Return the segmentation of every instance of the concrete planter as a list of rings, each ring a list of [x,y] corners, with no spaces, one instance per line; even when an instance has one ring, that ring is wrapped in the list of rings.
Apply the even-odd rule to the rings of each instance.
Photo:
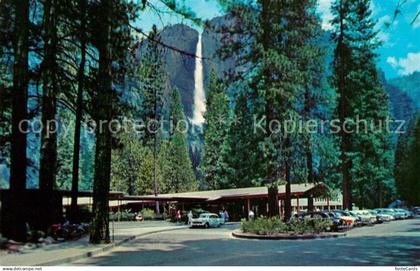
[[[346,233],[331,233],[309,234],[284,234],[266,235],[262,235],[251,233],[245,233],[241,231],[243,230],[236,230],[232,232],[232,236],[239,238],[252,239],[273,240],[297,240],[304,239],[302,240],[313,239],[334,238],[341,237],[346,235]]]

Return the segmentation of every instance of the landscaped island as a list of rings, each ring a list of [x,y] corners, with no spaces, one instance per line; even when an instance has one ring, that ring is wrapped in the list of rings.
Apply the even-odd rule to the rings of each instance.
[[[283,222],[280,218],[276,217],[270,218],[260,217],[253,220],[242,220],[241,229],[233,232],[233,236],[241,238],[273,239],[310,239],[317,238],[336,237],[346,235],[342,233],[331,233],[332,222],[315,218],[299,219],[293,219],[288,222]]]

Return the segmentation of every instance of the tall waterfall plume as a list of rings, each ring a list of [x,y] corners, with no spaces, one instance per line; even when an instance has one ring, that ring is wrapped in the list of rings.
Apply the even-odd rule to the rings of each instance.
[[[194,93],[194,109],[192,123],[201,127],[204,122],[204,114],[206,110],[206,100],[204,88],[203,75],[203,71],[202,48],[202,35],[203,34],[199,33],[197,46],[196,49],[196,56],[195,63],[194,80],[195,84]]]

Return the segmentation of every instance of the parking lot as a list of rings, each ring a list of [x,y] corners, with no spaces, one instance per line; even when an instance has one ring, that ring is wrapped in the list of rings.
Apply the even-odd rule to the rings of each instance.
[[[231,265],[235,266],[252,265],[404,265],[420,265],[420,218],[415,219],[399,220],[376,225],[357,228],[348,231],[346,237],[327,239],[303,240],[249,240],[232,238],[231,232],[241,226],[237,223],[225,225],[219,228],[203,229],[183,229],[170,232],[150,235],[125,244],[105,254],[85,260],[73,263],[77,265],[177,265]]]

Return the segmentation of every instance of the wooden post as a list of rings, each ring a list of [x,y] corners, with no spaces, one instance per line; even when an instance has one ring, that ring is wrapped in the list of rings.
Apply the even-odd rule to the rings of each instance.
[[[299,196],[296,197],[297,203],[296,207],[297,211],[297,213],[298,215],[300,210],[299,201]]]
[[[282,217],[282,213],[281,209],[282,207],[280,198],[278,202],[279,204],[279,217],[281,218]]]
[[[247,202],[247,215],[246,213],[247,217],[249,212],[251,209],[250,200],[248,197]]]

